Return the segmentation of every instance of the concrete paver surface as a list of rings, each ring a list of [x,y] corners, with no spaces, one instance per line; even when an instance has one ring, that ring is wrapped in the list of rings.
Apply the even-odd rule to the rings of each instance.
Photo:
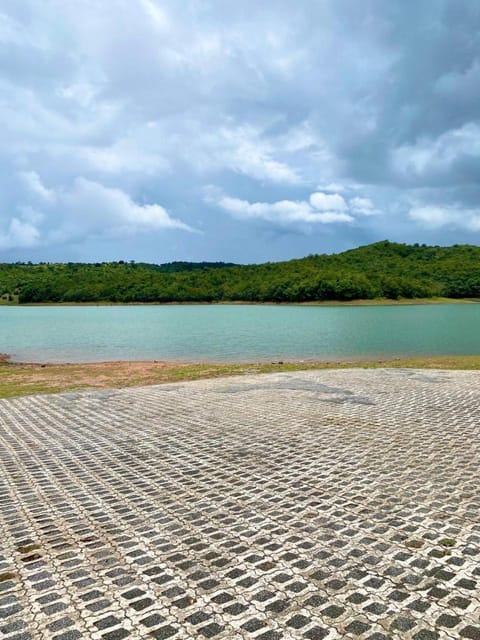
[[[346,638],[378,640],[389,638],[424,640],[439,638],[480,639],[480,439],[480,373],[464,372],[354,369],[250,376],[143,388],[20,398],[0,402],[0,637],[9,640],[53,640],[145,638],[228,638],[270,640],[300,638],[307,640]]]

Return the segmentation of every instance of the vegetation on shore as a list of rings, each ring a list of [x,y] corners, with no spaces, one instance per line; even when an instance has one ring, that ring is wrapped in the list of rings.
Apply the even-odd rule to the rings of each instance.
[[[0,398],[7,398],[37,394],[47,394],[86,389],[121,388],[239,375],[323,369],[356,368],[408,368],[429,369],[480,370],[480,356],[446,356],[384,360],[340,362],[288,362],[237,364],[141,362],[114,362],[87,364],[30,364],[10,363],[6,357],[0,357]]]
[[[467,245],[444,247],[399,244],[384,241],[333,255],[312,255],[302,259],[255,265],[235,265],[228,263],[195,263],[181,262],[159,265],[131,262],[42,264],[8,263],[0,264],[0,296],[4,303],[90,303],[101,302],[124,303],[219,302],[245,302],[304,303],[329,300],[344,301],[385,299],[480,298],[480,247]]]

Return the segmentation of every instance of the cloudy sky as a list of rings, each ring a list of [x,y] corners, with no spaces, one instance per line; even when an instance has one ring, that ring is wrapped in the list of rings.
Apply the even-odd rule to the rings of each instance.
[[[341,250],[383,239],[439,244],[480,243],[480,4],[477,0],[205,0],[4,0],[0,2],[0,260],[107,260],[128,259],[162,262],[179,259],[259,262]]]

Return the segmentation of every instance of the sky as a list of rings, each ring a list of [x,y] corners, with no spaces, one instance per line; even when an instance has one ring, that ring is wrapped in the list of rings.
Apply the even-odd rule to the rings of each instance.
[[[130,260],[154,262],[216,260],[250,263],[336,252],[381,240],[446,245],[458,243],[480,244],[480,0],[235,0],[1,0],[0,13],[0,261],[75,261]]]

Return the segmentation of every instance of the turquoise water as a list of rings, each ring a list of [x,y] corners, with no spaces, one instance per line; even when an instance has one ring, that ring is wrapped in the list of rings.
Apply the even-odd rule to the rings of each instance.
[[[16,361],[59,362],[86,362],[114,360],[243,361],[302,359],[331,359],[444,354],[480,354],[480,304],[460,305],[334,307],[208,305],[154,306],[0,307],[0,353],[9,353]]]

